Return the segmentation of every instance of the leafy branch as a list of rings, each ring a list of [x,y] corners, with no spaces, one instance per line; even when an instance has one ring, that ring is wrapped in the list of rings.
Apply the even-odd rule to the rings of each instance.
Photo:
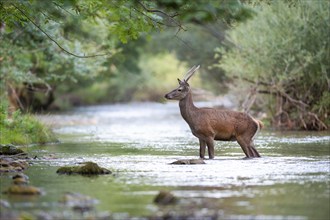
[[[79,58],[89,58],[103,56],[111,55],[111,52],[104,53],[100,54],[84,55],[79,55],[71,52],[66,49],[62,46],[51,36],[44,30],[42,29],[40,25],[39,25],[30,18],[22,9],[15,5],[16,4],[11,3],[12,6],[18,11],[29,21],[38,29],[50,40],[56,44],[61,50],[70,55]]]
[[[173,18],[179,15],[180,14],[176,13],[172,15],[169,14],[161,10],[157,9],[151,9],[144,5],[141,1],[137,1],[140,6],[146,11],[152,13],[158,13],[169,19],[169,20],[175,24],[175,26],[179,28],[179,30],[183,30],[186,31],[186,30],[182,25],[180,22]]]

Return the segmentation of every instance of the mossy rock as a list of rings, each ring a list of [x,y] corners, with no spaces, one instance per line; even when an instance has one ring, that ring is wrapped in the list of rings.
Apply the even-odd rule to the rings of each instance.
[[[58,174],[75,174],[90,175],[109,174],[111,174],[111,171],[110,171],[105,168],[99,167],[96,163],[92,162],[86,162],[79,166],[70,166],[60,167],[57,171]]]
[[[171,193],[167,191],[160,191],[158,195],[155,197],[154,202],[155,203],[161,205],[167,205],[176,204],[178,202],[178,198],[176,197]]]
[[[205,163],[203,159],[185,159],[181,160],[178,160],[171,163],[171,164],[180,165],[190,165],[201,164],[205,164]]]
[[[39,195],[41,194],[41,190],[38,188],[33,186],[23,185],[18,185],[14,184],[16,185],[11,185],[4,193],[10,194],[23,195]]]
[[[0,145],[0,155],[13,155],[25,153],[24,151],[14,146],[14,145],[9,144],[7,145]]]

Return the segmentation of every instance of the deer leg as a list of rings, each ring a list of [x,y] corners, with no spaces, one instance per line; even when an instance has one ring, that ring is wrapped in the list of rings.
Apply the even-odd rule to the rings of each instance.
[[[200,156],[200,158],[204,159],[205,157],[206,142],[204,140],[200,139],[199,138],[200,148],[200,152],[199,150]]]
[[[209,159],[214,159],[214,140],[211,138],[210,138],[206,140],[207,148],[208,146],[208,151]]]
[[[238,137],[237,136],[237,141],[241,147],[247,158],[249,158],[254,157],[253,152],[249,145],[246,143],[249,143],[245,141],[244,138]]]
[[[260,155],[256,149],[255,149],[254,145],[253,140],[251,140],[250,145],[250,147],[253,153],[254,157],[260,157]]]

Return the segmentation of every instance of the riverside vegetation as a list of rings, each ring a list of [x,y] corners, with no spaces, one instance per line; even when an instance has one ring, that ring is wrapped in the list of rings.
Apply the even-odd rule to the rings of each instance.
[[[57,138],[50,128],[50,127],[46,126],[40,122],[37,118],[30,114],[22,114],[20,110],[17,110],[10,114],[8,110],[8,106],[3,102],[1,102],[0,107],[0,144],[14,144],[21,145],[38,144],[42,144],[52,142],[56,142]]]
[[[327,130],[330,124],[329,61],[329,4],[328,0],[266,1],[229,1],[225,0],[191,1],[186,0],[132,1],[110,1],[76,0],[53,1],[49,4],[42,0],[31,1],[2,1],[0,5],[0,30],[1,34],[0,59],[1,74],[0,79],[1,99],[8,99],[10,105],[23,111],[46,111],[50,109],[67,108],[78,105],[143,100],[161,101],[162,94],[173,86],[169,80],[188,67],[197,64],[201,64],[201,87],[218,95],[237,89],[235,98],[244,111],[265,112],[268,123],[280,129]]]

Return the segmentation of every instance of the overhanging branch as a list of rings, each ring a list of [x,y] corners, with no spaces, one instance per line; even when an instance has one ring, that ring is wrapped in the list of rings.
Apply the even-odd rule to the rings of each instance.
[[[53,42],[64,52],[72,56],[79,58],[90,58],[94,57],[103,56],[111,55],[111,52],[101,54],[83,55],[78,55],[69,51],[63,47],[52,37],[45,31],[35,22],[21,9],[14,4],[12,3],[10,4],[17,10],[27,19],[37,28],[44,34],[45,34],[47,38]]]
[[[312,109],[310,104],[302,99],[295,98],[296,93],[291,93],[277,86],[276,84],[263,81],[255,81],[244,77],[239,78],[247,82],[253,84],[254,86],[250,91],[244,102],[243,106],[247,112],[255,101],[255,97],[256,93],[260,94],[264,94],[276,97],[279,102],[277,102],[276,106],[278,110],[276,114],[273,115],[273,123],[278,127],[282,127],[291,128],[298,125],[307,130],[309,129],[318,130],[324,130],[329,129],[327,125],[318,114],[314,113]],[[257,88],[260,86],[262,88]]]
[[[181,29],[185,31],[187,30],[182,26],[180,22],[174,19],[174,17],[178,16],[178,14],[177,13],[172,15],[170,15],[167,13],[158,9],[151,9],[146,7],[141,1],[137,1],[139,5],[141,5],[142,8],[146,11],[152,13],[158,13],[169,19],[169,20],[175,24],[175,26],[179,27],[179,29]]]

